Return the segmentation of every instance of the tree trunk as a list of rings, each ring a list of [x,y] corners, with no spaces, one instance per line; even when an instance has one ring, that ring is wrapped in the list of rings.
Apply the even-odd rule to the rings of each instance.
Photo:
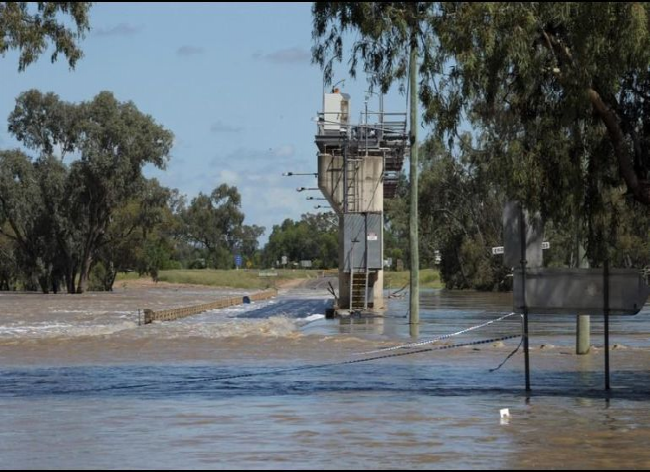
[[[90,273],[92,262],[92,258],[89,254],[84,256],[81,265],[79,273],[79,282],[77,286],[76,293],[81,294],[86,292],[87,290]]]
[[[417,39],[413,32],[410,48],[409,73],[410,105],[410,130],[409,134],[410,146],[410,196],[409,219],[410,273],[409,315],[410,335],[417,338],[419,329],[419,248],[418,225],[418,144],[417,140],[418,128],[418,99],[417,76],[418,48]]]
[[[114,264],[111,260],[106,268],[106,273],[103,282],[103,287],[105,291],[112,291],[115,280],[117,275],[117,270],[116,272]]]
[[[95,225],[90,231],[85,243],[80,267],[79,268],[79,282],[77,288],[77,294],[85,293],[88,287],[88,284],[93,261],[93,255],[103,232],[102,227]]]
[[[38,283],[40,287],[43,294],[49,294],[49,280],[47,276],[42,275],[38,277]]]
[[[619,171],[628,188],[636,200],[646,205],[650,205],[650,192],[647,186],[642,184],[637,175],[634,169],[633,162],[625,147],[625,136],[615,113],[602,99],[599,93],[593,89],[588,89],[587,94],[594,109],[607,129],[618,161]]]
[[[65,276],[66,289],[69,294],[73,294],[76,292],[75,285],[75,275],[74,271],[68,271]]]

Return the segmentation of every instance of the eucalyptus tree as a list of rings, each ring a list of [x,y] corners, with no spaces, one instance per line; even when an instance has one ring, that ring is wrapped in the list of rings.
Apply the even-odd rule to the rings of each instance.
[[[19,276],[19,268],[16,261],[16,252],[11,240],[6,237],[0,231],[0,291],[7,291],[16,289],[16,283]]]
[[[81,293],[87,289],[90,271],[105,240],[105,236],[115,211],[136,195],[143,182],[142,168],[149,163],[161,169],[165,167],[173,141],[172,133],[156,123],[152,117],[139,111],[132,102],[120,102],[109,92],[101,92],[90,101],[77,104],[62,102],[55,94],[43,94],[37,91],[28,91],[18,97],[16,106],[10,117],[9,131],[27,147],[39,152],[38,162],[52,166],[69,152],[72,162],[66,166],[65,189],[58,192],[67,200],[61,213],[67,218],[63,230],[68,237],[67,249],[74,264],[68,278],[68,289]],[[75,289],[72,284],[78,272],[78,282]]]
[[[39,183],[39,177],[29,157],[20,151],[0,151],[0,233],[4,239],[12,243],[17,262],[28,285],[33,286],[39,285],[44,292],[48,291],[52,268],[51,248],[47,246],[51,242],[50,226],[48,222],[49,216],[43,205],[44,200]]]
[[[435,38],[430,32],[430,16],[434,15],[435,2],[315,2],[313,8],[313,36],[315,44],[312,50],[313,60],[323,68],[326,82],[330,83],[334,63],[344,59],[344,40],[351,40],[349,70],[351,76],[355,77],[359,64],[367,75],[371,84],[379,87],[385,94],[393,83],[398,82],[403,88],[408,84],[410,99],[410,183],[412,188],[409,209],[410,271],[410,321],[414,335],[419,321],[419,295],[418,186],[418,74],[423,79],[437,62],[434,57],[435,51],[432,42]]]
[[[237,241],[239,252],[240,250],[242,256],[248,261],[253,262],[259,254],[259,239],[265,232],[266,228],[258,225],[242,225],[235,235],[235,240]]]
[[[206,250],[215,268],[227,268],[231,266],[232,257],[244,219],[244,215],[241,210],[241,196],[236,187],[222,184],[208,195],[201,193],[191,201],[189,206],[183,212],[182,217],[185,228],[184,232],[187,238],[192,244]]]
[[[4,56],[8,50],[17,50],[19,54],[18,70],[22,71],[50,47],[52,48],[51,61],[55,62],[61,53],[67,58],[70,67],[74,68],[76,63],[83,55],[77,43],[90,28],[89,23],[89,12],[92,2],[0,2],[0,55]]]
[[[505,197],[489,174],[489,167],[477,156],[475,151],[466,146],[453,150],[434,138],[429,138],[423,147],[423,162],[420,198],[430,203],[421,210],[421,223],[427,241],[441,253],[440,275],[447,288],[487,290],[508,288],[506,276],[510,269],[504,267],[501,260],[493,256],[491,248],[502,244],[502,229],[501,218]],[[470,139],[466,133],[462,138],[463,142]]]
[[[431,20],[445,66],[435,82],[428,85],[423,94],[427,108],[427,118],[435,122],[439,133],[452,135],[465,122],[486,132],[480,146],[493,176],[500,179],[509,196],[522,199],[557,222],[566,221],[579,213],[585,215],[591,258],[601,259],[606,253],[606,241],[619,226],[616,208],[622,199],[633,200],[646,207],[650,204],[650,6],[646,3],[618,2],[589,3],[517,2],[470,2],[440,3],[438,16]]]
[[[313,214],[309,213],[302,215],[300,220],[285,219],[281,224],[273,226],[268,242],[264,249],[264,261],[267,266],[274,266],[286,256],[288,263],[296,263],[303,260],[311,260],[314,268],[335,268],[338,264],[338,219],[333,212]]]
[[[177,216],[173,213],[172,202],[175,192],[163,186],[155,179],[143,179],[133,195],[114,212],[102,244],[99,249],[97,259],[102,265],[100,280],[96,282],[102,290],[111,291],[118,273],[136,270],[140,274],[150,274],[155,280],[158,274],[170,261],[173,251],[174,241],[180,225]]]

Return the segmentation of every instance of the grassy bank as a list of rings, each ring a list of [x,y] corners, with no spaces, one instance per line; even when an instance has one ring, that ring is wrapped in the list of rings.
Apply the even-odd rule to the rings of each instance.
[[[245,289],[262,289],[272,287],[286,280],[316,278],[321,275],[323,271],[311,270],[277,270],[269,271],[247,270],[206,270],[177,270],[161,271],[159,275],[159,281],[176,284],[186,284]],[[399,289],[409,282],[409,271],[394,272],[388,271],[385,274],[385,287],[391,289]],[[420,273],[420,288],[443,288],[438,271],[431,269],[422,269]],[[140,277],[135,273],[119,273],[116,282],[116,286],[130,281],[143,280],[151,280],[148,276]],[[269,277],[260,276],[260,273],[270,273],[277,274],[277,276]],[[332,271],[330,275],[337,273]]]
[[[396,272],[386,271],[384,282],[386,288],[394,289],[398,289],[409,283],[410,275],[408,271],[404,271]],[[441,283],[439,272],[434,269],[420,269],[420,287],[429,289],[434,288],[442,288],[445,286]]]
[[[296,270],[259,271],[255,270],[206,270],[177,270],[161,271],[159,275],[159,281],[176,284],[186,284],[245,289],[261,289],[273,287],[279,282],[294,279],[317,278],[320,271]],[[132,273],[119,273],[116,282],[116,287],[122,282],[127,282],[140,279],[139,275]],[[260,273],[277,274],[277,276],[268,277],[260,276]],[[142,280],[150,280],[149,276],[143,276]]]

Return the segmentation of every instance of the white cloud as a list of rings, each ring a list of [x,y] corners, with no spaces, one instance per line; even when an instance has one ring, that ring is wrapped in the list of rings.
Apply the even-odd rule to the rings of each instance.
[[[273,225],[280,224],[287,218],[298,220],[301,214],[314,211],[315,202],[305,200],[308,195],[320,197],[319,192],[301,193],[296,192],[297,186],[316,187],[316,181],[311,177],[284,177],[281,173],[290,171],[301,172],[309,169],[308,164],[296,162],[296,147],[290,143],[264,149],[240,148],[226,154],[216,156],[212,159],[204,172],[197,173],[192,164],[192,158],[183,163],[172,161],[167,173],[161,173],[163,183],[180,189],[187,197],[188,202],[197,196],[199,192],[208,193],[222,183],[236,186],[242,197],[242,209],[246,217],[245,223],[264,226],[267,230],[263,242],[270,235]]]
[[[311,59],[311,55],[309,51],[305,49],[297,47],[282,49],[271,53],[265,54],[259,52],[253,53],[253,58],[257,60],[261,60],[275,64],[304,64],[308,65]]]
[[[216,121],[210,128],[211,133],[238,133],[242,131],[242,127],[235,126],[225,123],[221,121]]]
[[[127,23],[120,23],[117,25],[112,27],[96,28],[94,31],[95,35],[100,36],[108,37],[115,36],[133,36],[139,33],[144,29],[142,25],[137,26]]]
[[[203,54],[205,52],[204,48],[195,46],[188,45],[184,45],[177,49],[176,54],[180,56],[186,57]]]
[[[222,169],[218,174],[220,183],[226,183],[230,185],[236,185],[240,180],[240,176],[237,172],[226,169]]]
[[[293,157],[295,153],[295,149],[293,145],[287,144],[285,144],[273,149],[273,154],[275,157],[284,158]]]

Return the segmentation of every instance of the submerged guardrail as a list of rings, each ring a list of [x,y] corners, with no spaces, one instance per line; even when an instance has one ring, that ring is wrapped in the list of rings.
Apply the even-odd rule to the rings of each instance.
[[[209,303],[187,307],[174,308],[161,310],[144,309],[144,317],[143,324],[150,324],[154,321],[172,321],[195,315],[206,311],[231,307],[245,303],[245,300],[254,301],[266,300],[277,296],[277,290],[272,289],[255,293],[249,296],[240,296],[223,298]]]

